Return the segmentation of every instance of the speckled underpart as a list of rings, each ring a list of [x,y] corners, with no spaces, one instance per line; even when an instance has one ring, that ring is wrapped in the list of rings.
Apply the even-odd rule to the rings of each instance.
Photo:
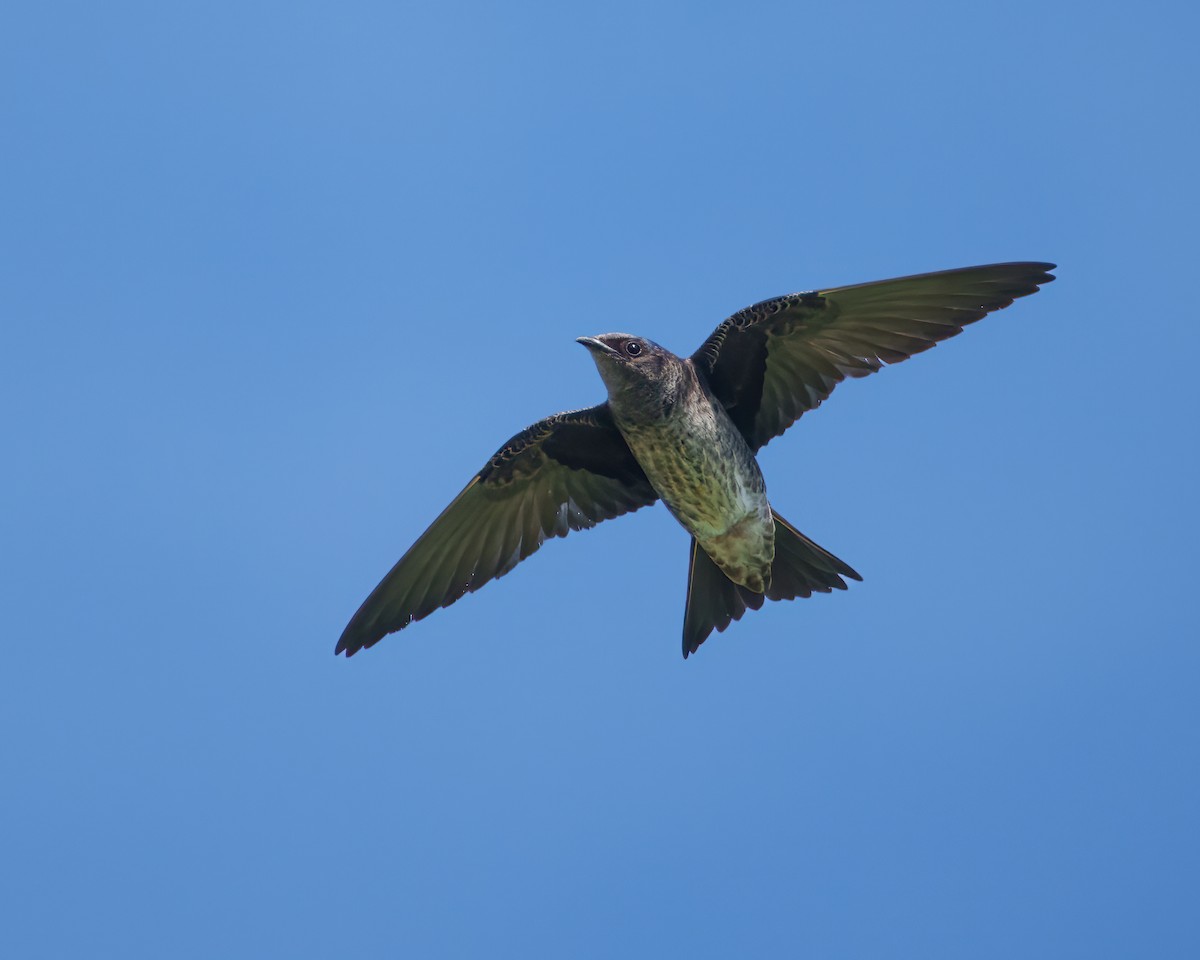
[[[762,475],[751,450],[724,410],[698,380],[691,366],[680,365],[675,401],[655,413],[638,404],[623,406],[619,396],[610,400],[616,423],[656,491],[681,524],[696,538],[701,547],[732,581],[760,594],[769,586],[774,549],[774,525]]]

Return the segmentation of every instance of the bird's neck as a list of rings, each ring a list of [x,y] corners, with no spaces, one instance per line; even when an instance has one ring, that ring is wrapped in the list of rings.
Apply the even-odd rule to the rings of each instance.
[[[673,360],[665,364],[654,378],[627,383],[614,395],[610,395],[609,402],[617,421],[628,426],[639,427],[651,426],[665,422],[678,412],[689,396],[697,395],[701,392],[694,369],[686,361]]]

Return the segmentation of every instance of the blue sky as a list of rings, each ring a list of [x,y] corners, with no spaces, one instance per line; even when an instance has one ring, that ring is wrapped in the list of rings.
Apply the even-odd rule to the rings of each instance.
[[[1196,446],[1196,13],[1183,3],[958,5],[116,3],[11,5],[0,17],[0,300],[3,445],[0,586],[7,657],[0,679],[0,914],[5,956],[570,956],[1077,957],[1188,956],[1200,949],[1198,634],[1194,609]],[[542,415],[599,401],[604,390],[576,336],[629,329],[686,353],[734,309],[783,292],[1013,258],[1057,261],[1059,282],[913,361],[843,387],[761,456],[779,511],[866,576],[845,594],[767,607],[680,659],[687,537],[660,507],[555,542],[504,579],[348,662],[331,654],[341,627],[381,576],[501,442]]]

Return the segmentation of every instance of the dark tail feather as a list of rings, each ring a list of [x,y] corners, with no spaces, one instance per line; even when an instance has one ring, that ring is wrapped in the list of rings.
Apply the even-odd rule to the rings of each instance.
[[[842,576],[861,581],[862,577],[848,565],[803,535],[777,514],[773,514],[775,523],[775,555],[772,565],[772,579],[766,594],[757,594],[730,581],[693,539],[691,543],[688,586],[683,635],[683,654],[685,658],[696,651],[714,629],[721,633],[733,621],[740,619],[747,609],[760,609],[765,599],[784,600],[811,596],[813,592],[827,592],[848,587]]]

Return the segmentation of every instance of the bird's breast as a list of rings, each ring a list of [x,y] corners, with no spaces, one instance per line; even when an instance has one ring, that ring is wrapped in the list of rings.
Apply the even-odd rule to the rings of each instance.
[[[616,420],[631,450],[660,497],[684,527],[702,542],[722,536],[751,517],[770,517],[763,477],[751,450],[722,407],[706,395],[678,404],[667,418],[651,423],[622,423],[619,413]]]

